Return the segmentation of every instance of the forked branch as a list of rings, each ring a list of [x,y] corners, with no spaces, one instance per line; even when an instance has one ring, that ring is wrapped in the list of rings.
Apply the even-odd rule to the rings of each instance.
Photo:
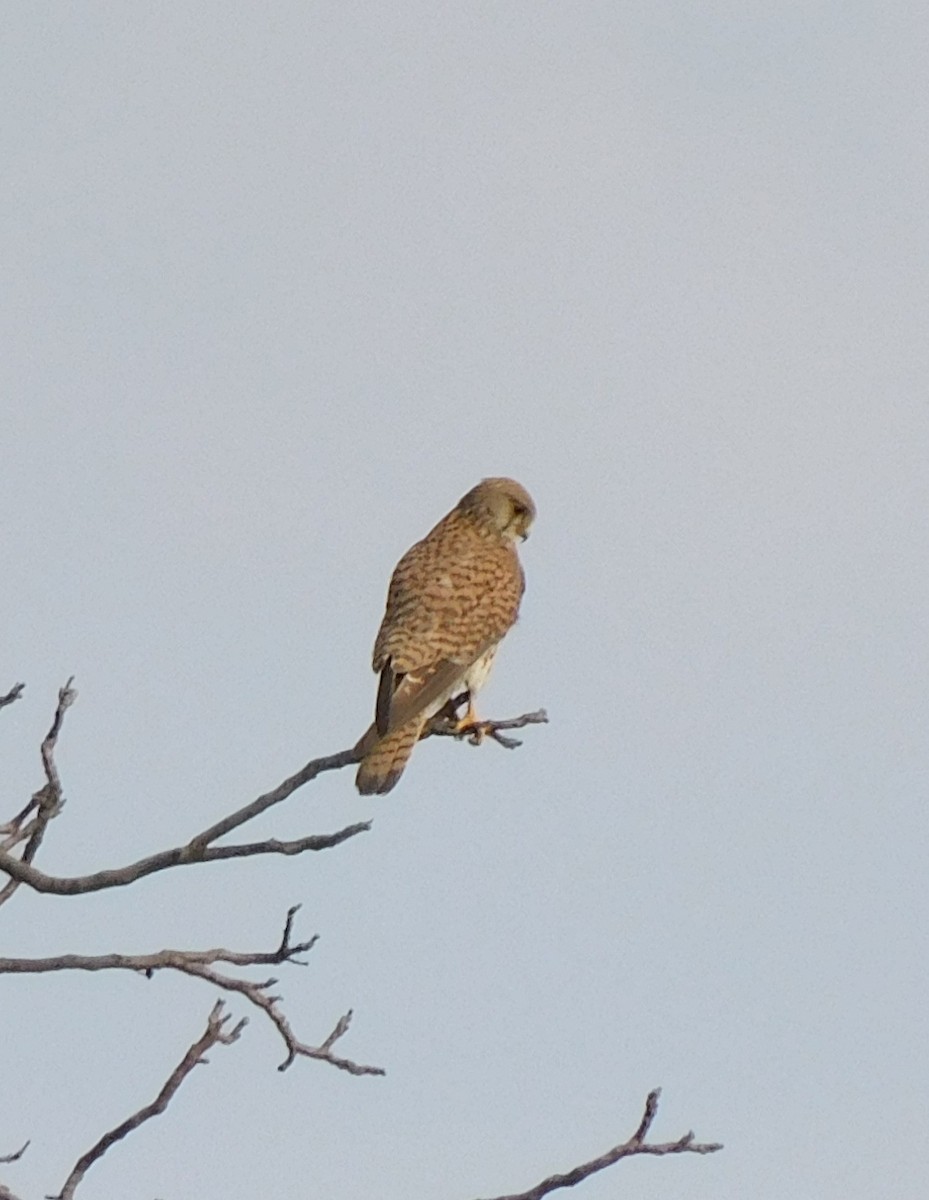
[[[353,1075],[384,1075],[383,1068],[361,1064],[333,1052],[334,1045],[348,1030],[352,1015],[350,1010],[339,1019],[332,1033],[319,1045],[308,1045],[297,1038],[280,1007],[281,997],[269,993],[278,981],[274,978],[258,981],[245,979],[216,968],[219,963],[237,967],[290,964],[306,965],[298,956],[311,950],[318,939],[318,934],[304,942],[292,942],[293,921],[300,905],[288,909],[280,945],[273,951],[240,952],[219,948],[204,950],[185,950],[167,949],[147,954],[131,955],[117,953],[92,956],[69,954],[39,959],[19,958],[0,958],[0,974],[41,974],[72,970],[94,972],[110,970],[124,970],[152,976],[159,971],[171,971],[203,980],[224,991],[240,995],[264,1013],[275,1027],[286,1047],[287,1054],[279,1069],[286,1069],[298,1057],[305,1057],[328,1063]]]
[[[550,1176],[526,1191],[495,1197],[494,1200],[539,1200],[558,1189],[572,1187],[598,1172],[625,1158],[640,1155],[664,1156],[685,1153],[705,1155],[717,1152],[723,1148],[721,1143],[697,1143],[692,1131],[675,1141],[662,1143],[648,1143],[646,1138],[657,1113],[661,1091],[657,1087],[647,1097],[644,1112],[638,1127],[630,1138],[598,1157],[576,1167],[565,1173]]]
[[[358,822],[330,834],[312,835],[290,841],[270,840],[217,846],[215,842],[289,798],[294,792],[324,773],[357,764],[359,758],[355,747],[311,760],[279,785],[195,835],[185,844],[147,856],[133,863],[80,876],[60,877],[41,872],[32,862],[50,820],[60,812],[63,802],[61,783],[54,760],[54,752],[64,713],[76,697],[69,680],[59,694],[59,704],[52,727],[41,747],[47,782],[20,813],[0,829],[0,861],[0,871],[11,877],[0,893],[0,905],[23,883],[38,892],[57,895],[76,895],[129,885],[144,877],[173,867],[266,854],[293,855],[330,848],[372,828],[370,821]],[[428,724],[423,736],[466,736],[477,742],[487,737],[510,749],[520,744],[516,739],[506,738],[501,731],[547,722],[544,709],[508,720],[486,721],[461,733],[444,710]],[[25,840],[27,844],[21,856],[13,855],[13,848]]]
[[[461,727],[454,718],[454,712],[444,710],[431,720],[424,736],[449,736],[461,740],[466,740],[473,745],[479,745],[488,738],[508,749],[515,749],[522,745],[522,740],[504,736],[502,731],[525,728],[530,725],[548,723],[547,710],[540,709],[511,719],[479,721],[472,725]]]
[[[245,1018],[229,1028],[230,1017],[223,1012],[225,1002],[218,1000],[209,1016],[206,1029],[202,1036],[192,1044],[154,1100],[100,1138],[98,1142],[79,1158],[58,1195],[46,1200],[71,1200],[89,1168],[105,1154],[109,1148],[151,1118],[164,1112],[183,1082],[198,1064],[209,1062],[204,1056],[215,1045],[229,1045],[238,1039],[247,1022]]]
[[[7,826],[0,827],[4,839],[0,844],[0,859],[11,856],[7,851],[24,840],[25,846],[20,859],[12,859],[28,868],[40,847],[49,823],[61,810],[64,803],[61,782],[54,759],[54,754],[65,713],[77,697],[77,693],[72,689],[73,675],[59,691],[58,702],[52,724],[41,746],[41,755],[46,778],[46,782]],[[12,876],[0,892],[0,906],[7,902],[22,882],[9,872]],[[17,685],[8,695],[17,698],[24,685]]]

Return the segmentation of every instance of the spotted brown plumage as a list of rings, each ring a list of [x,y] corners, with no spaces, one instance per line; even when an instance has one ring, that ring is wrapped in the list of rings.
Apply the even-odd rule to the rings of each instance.
[[[409,549],[396,566],[389,587],[385,614],[374,645],[373,668],[380,676],[374,723],[357,745],[362,758],[355,781],[362,794],[386,793],[396,784],[427,721],[453,699],[467,693],[470,708],[462,726],[476,724],[472,702],[489,673],[499,643],[516,620],[525,582],[514,543],[525,538],[535,515],[535,505],[526,490],[511,478],[490,478],[476,485],[424,538]]]

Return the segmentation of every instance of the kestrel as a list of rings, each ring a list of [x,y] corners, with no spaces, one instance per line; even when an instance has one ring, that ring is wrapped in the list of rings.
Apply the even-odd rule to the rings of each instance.
[[[390,580],[385,613],[374,646],[373,669],[380,674],[374,723],[357,745],[362,758],[355,781],[361,794],[387,793],[396,785],[427,722],[453,700],[467,699],[468,709],[458,728],[479,728],[473,704],[475,694],[486,680],[499,644],[516,620],[525,580],[515,547],[516,539],[526,540],[536,509],[526,489],[510,478],[489,478],[478,484],[420,541],[411,547],[399,561]]]

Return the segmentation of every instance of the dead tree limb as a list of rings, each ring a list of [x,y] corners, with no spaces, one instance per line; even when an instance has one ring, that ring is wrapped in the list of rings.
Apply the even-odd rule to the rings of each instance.
[[[358,1063],[333,1052],[333,1046],[348,1030],[352,1015],[351,1010],[340,1017],[332,1033],[318,1046],[307,1045],[297,1038],[280,1008],[281,997],[268,991],[278,982],[275,978],[258,981],[244,979],[216,969],[216,964],[223,963],[238,967],[287,964],[306,965],[298,956],[311,950],[318,939],[318,934],[304,942],[292,942],[293,921],[300,906],[296,905],[288,910],[280,943],[274,951],[241,952],[219,948],[204,950],[167,949],[147,954],[134,955],[115,953],[91,956],[71,954],[36,959],[24,958],[0,958],[0,974],[41,974],[62,971],[88,971],[124,970],[143,974],[150,978],[158,971],[171,971],[204,980],[219,989],[242,996],[267,1016],[284,1042],[288,1054],[278,1069],[285,1070],[300,1056],[322,1061],[353,1075],[384,1075],[383,1068]]]
[[[359,758],[356,747],[311,760],[278,786],[194,835],[187,843],[151,855],[127,865],[80,876],[62,877],[50,875],[31,865],[49,822],[62,808],[61,784],[52,756],[65,712],[76,696],[69,681],[60,692],[55,719],[41,750],[47,778],[46,786],[35,794],[27,806],[0,830],[7,840],[0,842],[0,870],[10,878],[0,893],[0,905],[23,883],[41,894],[76,895],[129,885],[144,877],[174,867],[270,853],[293,855],[330,848],[371,828],[371,821],[356,823],[330,834],[314,835],[285,842],[274,840],[218,846],[213,843],[291,797],[294,792],[324,773],[357,764]],[[444,710],[429,725],[422,736],[469,737],[476,741],[488,737],[511,749],[520,743],[499,732],[548,721],[544,709],[508,720],[481,722],[479,735],[476,729],[456,731],[448,711]],[[13,847],[26,839],[27,845],[21,857],[12,854]]]
[[[356,823],[330,834],[312,835],[290,841],[271,840],[216,846],[217,841],[283,801],[322,773],[358,763],[357,747],[312,760],[276,787],[208,827],[186,843],[122,867],[74,877],[57,877],[41,871],[32,864],[50,823],[63,810],[64,794],[54,755],[66,712],[76,698],[71,679],[60,690],[53,722],[40,748],[46,781],[18,814],[0,828],[0,871],[9,877],[0,894],[0,906],[23,884],[46,894],[73,895],[128,885],[148,875],[177,866],[264,854],[292,855],[329,848],[370,829],[371,821]],[[202,979],[224,991],[236,993],[264,1012],[284,1042],[288,1054],[278,1068],[285,1071],[299,1056],[326,1062],[353,1075],[384,1075],[382,1068],[360,1064],[335,1053],[334,1047],[349,1029],[353,1012],[347,1011],[318,1046],[300,1042],[280,1007],[281,997],[270,993],[277,979],[254,981],[219,969],[217,963],[235,967],[302,962],[297,955],[311,949],[317,938],[294,944],[291,938],[296,906],[288,911],[280,944],[275,951],[243,952],[220,948],[202,951],[166,950],[146,955],[65,955],[42,959],[0,959],[0,974],[35,974],[63,970],[129,970],[151,976],[159,970],[170,970]],[[58,1196],[47,1200],[71,1200],[88,1170],[110,1147],[152,1117],[164,1111],[183,1082],[211,1046],[237,1041],[246,1023],[245,1017],[230,1029],[221,999],[214,1007],[203,1036],[192,1045],[154,1100],[101,1138],[76,1163]],[[488,737],[511,749],[519,743],[501,732],[548,720],[543,710],[505,721],[486,721],[462,731],[452,711],[443,710],[427,726],[423,736],[467,737],[476,744]],[[18,684],[0,700],[0,707],[15,702],[24,688]],[[0,1184],[0,1200],[17,1200],[5,1186]],[[4,1160],[14,1162],[25,1148]]]
[[[650,1143],[645,1140],[657,1113],[661,1089],[655,1088],[647,1097],[644,1112],[638,1127],[631,1137],[600,1156],[565,1173],[550,1176],[526,1191],[493,1198],[493,1200],[539,1200],[558,1189],[572,1187],[598,1172],[625,1158],[640,1155],[663,1156],[684,1153],[693,1153],[703,1155],[714,1153],[724,1148],[721,1143],[697,1143],[692,1131],[675,1141],[663,1143]]]
[[[30,1144],[28,1140],[18,1151],[5,1155],[0,1156],[0,1164],[9,1164],[18,1161],[23,1155]],[[18,1200],[18,1198],[4,1185],[0,1182],[0,1200]]]
[[[229,1029],[228,1024],[231,1018],[223,1013],[224,1001],[218,1000],[210,1014],[205,1032],[188,1050],[160,1091],[156,1098],[99,1139],[97,1143],[78,1159],[59,1194],[46,1200],[71,1200],[89,1168],[97,1161],[116,1143],[151,1118],[164,1112],[183,1082],[198,1064],[209,1062],[203,1055],[215,1045],[229,1045],[238,1039],[247,1022],[245,1017]]]
[[[160,852],[120,868],[104,870],[83,876],[63,877],[49,875],[5,852],[0,852],[0,870],[10,875],[15,882],[26,884],[37,892],[58,895],[76,895],[129,885],[146,876],[166,869],[239,857],[250,857],[262,854],[276,854],[291,855],[330,848],[371,829],[371,821],[363,821],[329,834],[311,835],[291,841],[268,840],[260,842],[219,846],[199,846],[192,843]]]
[[[8,856],[7,843],[17,844],[22,841],[26,843],[20,859],[16,860],[26,866],[30,865],[42,842],[49,823],[62,809],[64,802],[61,781],[54,758],[54,754],[65,713],[77,697],[77,693],[72,689],[73,675],[59,691],[58,702],[51,727],[41,745],[41,756],[46,777],[46,784],[34,794],[24,809],[14,818],[0,852],[1,856]],[[7,902],[15,892],[22,881],[12,876],[0,892],[0,906]],[[0,832],[7,832],[5,827]]]

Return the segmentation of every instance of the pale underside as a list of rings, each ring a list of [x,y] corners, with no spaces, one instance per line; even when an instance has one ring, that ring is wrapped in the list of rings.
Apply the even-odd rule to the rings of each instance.
[[[423,704],[424,691],[414,673],[404,677],[394,697],[389,717],[388,728],[396,728],[417,714],[427,720],[439,713],[447,703],[466,693],[472,702],[489,677],[499,644],[495,642],[446,686],[441,689],[434,698]],[[412,715],[404,711],[403,696],[404,687],[408,682],[412,685],[411,689],[419,693],[415,702],[415,711]]]

